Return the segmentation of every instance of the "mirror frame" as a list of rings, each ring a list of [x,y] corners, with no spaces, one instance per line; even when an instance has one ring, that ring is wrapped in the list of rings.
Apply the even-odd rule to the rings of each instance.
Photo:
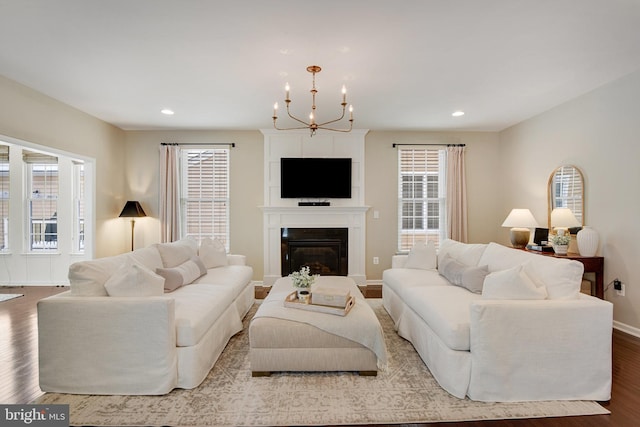
[[[553,171],[549,177],[547,187],[548,216],[548,220],[547,224],[550,233],[552,233],[551,218],[551,212],[554,208],[553,204],[554,204],[555,195],[553,192],[552,185],[555,177],[558,172],[564,168],[573,168],[577,173],[579,177],[581,184],[582,189],[581,200],[581,217],[580,221],[583,228],[584,227],[585,221],[585,186],[584,177],[582,172],[577,166],[573,165],[561,165]]]

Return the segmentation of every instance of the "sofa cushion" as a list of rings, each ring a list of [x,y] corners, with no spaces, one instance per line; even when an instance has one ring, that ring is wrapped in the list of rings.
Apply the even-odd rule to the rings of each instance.
[[[416,243],[411,249],[408,255],[404,268],[423,269],[427,270],[436,268],[437,262],[436,251],[434,242],[430,241],[426,243],[422,242]]]
[[[198,253],[207,269],[214,268],[227,265],[228,263],[225,246],[217,239],[205,238],[201,241]]]
[[[454,286],[433,286],[431,287],[414,287],[406,291],[405,303],[419,316],[423,319],[434,332],[444,343],[448,347],[454,350],[470,351],[470,304],[474,301],[482,298],[481,295],[470,292],[463,288]]]
[[[165,279],[164,288],[164,292],[171,292],[184,285],[192,283],[193,281],[207,273],[207,270],[200,258],[196,256],[178,266],[171,268],[157,268],[156,273]]]
[[[195,346],[216,321],[232,303],[234,298],[227,288],[215,286],[192,285],[182,287],[169,294],[165,294],[165,298],[173,298],[175,303],[176,344],[180,347]]]
[[[207,270],[207,274],[197,279],[192,283],[195,285],[213,285],[224,288],[229,288],[232,296],[234,298],[238,296],[252,279],[253,275],[253,271],[252,267],[243,265],[230,265]]]
[[[177,241],[168,243],[162,243],[154,245],[157,249],[161,257],[164,268],[170,268],[175,267],[187,261],[192,257],[197,255],[197,250],[198,246],[196,241],[191,238],[184,238]]]
[[[383,285],[391,289],[402,299],[406,301],[406,291],[414,287],[432,287],[451,286],[447,279],[440,275],[437,270],[424,270],[401,268],[391,268],[383,271]]]
[[[509,269],[491,273],[486,277],[482,293],[483,299],[511,299],[516,300],[543,299],[547,299],[547,292],[544,286],[537,286],[525,271],[523,265],[518,265]]]
[[[162,295],[165,280],[146,267],[129,258],[126,262],[117,269],[105,283],[104,286],[109,296],[118,297],[134,297],[157,296]]]
[[[479,264],[479,261],[484,252],[487,247],[487,244],[475,244],[463,243],[449,239],[445,239],[440,245],[438,253],[438,262],[440,262],[447,254],[457,261],[468,266],[472,266],[485,265],[483,264]]]
[[[71,294],[75,296],[106,296],[108,295],[104,285],[114,272],[126,262],[127,258],[127,254],[77,262],[70,265],[68,275],[70,286]]]
[[[523,264],[525,273],[539,286],[545,286],[549,299],[576,299],[579,295],[584,267],[579,261],[557,258],[506,247],[496,243],[490,243],[479,261],[480,265],[487,265],[490,272],[508,269]]]

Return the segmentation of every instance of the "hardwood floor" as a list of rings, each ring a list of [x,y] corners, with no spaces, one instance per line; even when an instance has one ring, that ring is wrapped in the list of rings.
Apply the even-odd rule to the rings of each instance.
[[[0,293],[23,293],[23,297],[0,303],[0,404],[29,403],[42,394],[38,386],[37,335],[37,321],[36,304],[38,300],[63,291],[68,288],[56,287],[0,287]],[[640,425],[640,339],[618,331],[613,332],[613,381],[611,401],[602,405],[611,411],[611,415],[515,420],[423,424],[419,426],[468,427],[633,427]]]

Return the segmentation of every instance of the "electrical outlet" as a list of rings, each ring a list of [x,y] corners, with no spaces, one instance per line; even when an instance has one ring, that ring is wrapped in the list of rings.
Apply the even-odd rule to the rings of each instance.
[[[626,284],[622,283],[620,285],[620,290],[616,290],[617,295],[620,296],[624,297],[625,295],[625,285]]]
[[[373,264],[375,265],[379,264],[379,257],[373,257]]]

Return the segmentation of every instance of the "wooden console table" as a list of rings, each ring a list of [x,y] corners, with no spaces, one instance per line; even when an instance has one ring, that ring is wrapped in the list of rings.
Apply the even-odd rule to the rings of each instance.
[[[587,256],[582,256],[576,253],[569,253],[566,255],[558,255],[552,252],[543,252],[531,250],[526,251],[547,256],[551,256],[557,258],[563,258],[573,260],[580,262],[584,265],[584,273],[595,273],[595,296],[601,299],[604,299],[604,257],[598,256],[589,257]]]

